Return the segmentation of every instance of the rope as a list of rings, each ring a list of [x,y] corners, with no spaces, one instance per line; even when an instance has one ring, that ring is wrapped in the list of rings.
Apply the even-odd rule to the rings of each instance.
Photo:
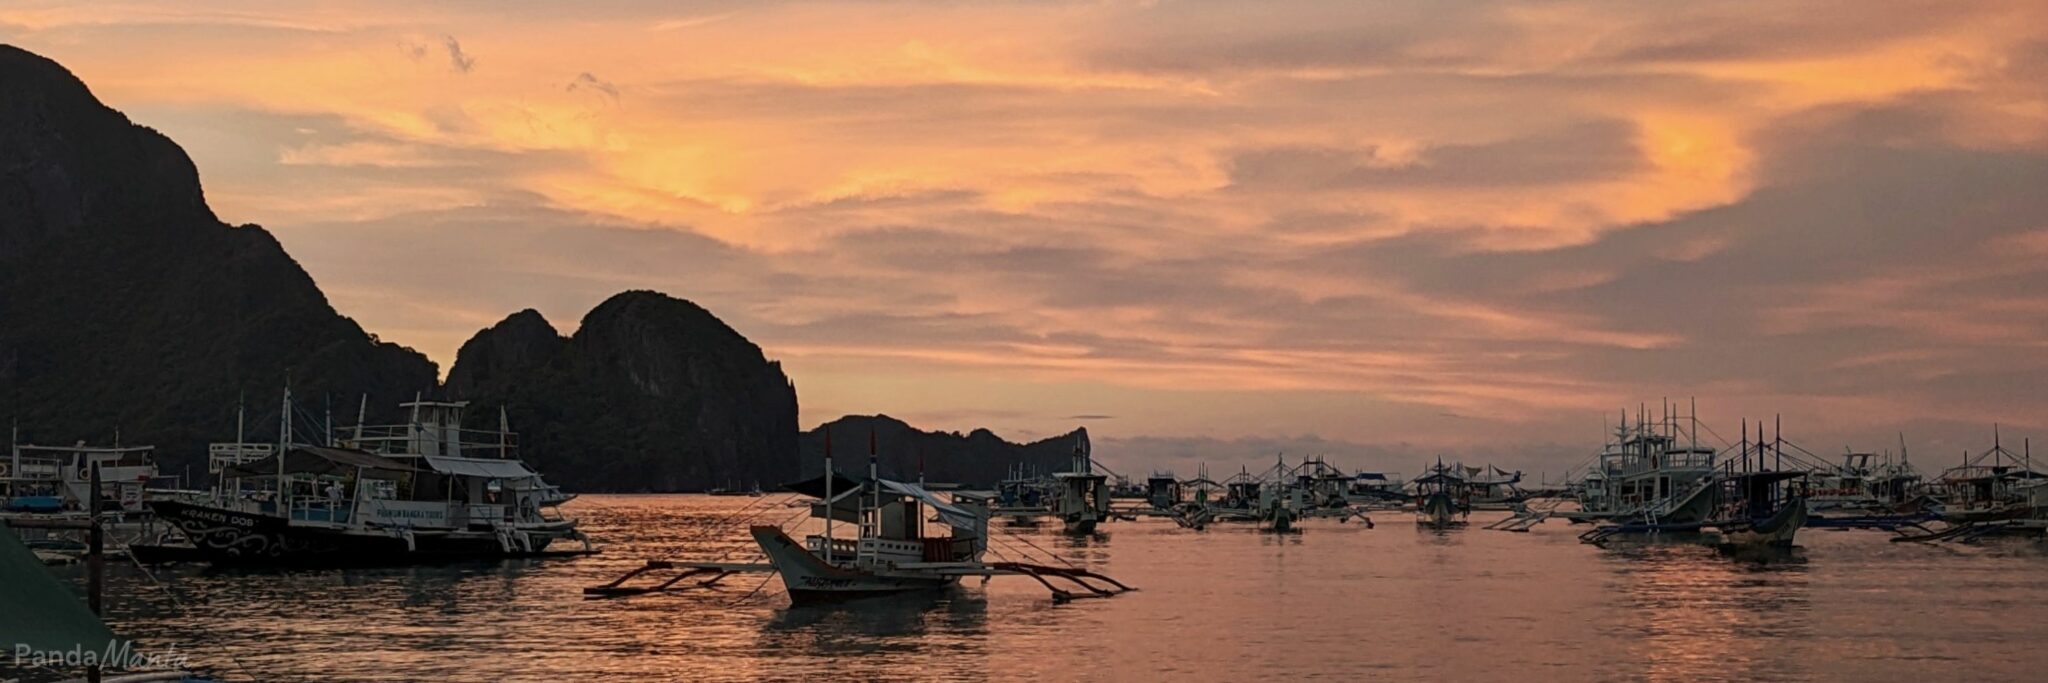
[[[772,572],[766,574],[761,582],[757,583],[755,587],[747,593],[734,600],[729,602],[728,605],[734,605],[745,602],[759,592],[771,580],[776,578],[777,574]]]
[[[1079,569],[1080,567],[1042,548],[1022,537],[1007,531],[1002,531],[1003,534],[1023,543],[1031,548],[1035,549],[1054,560],[1066,565],[1071,568]]]

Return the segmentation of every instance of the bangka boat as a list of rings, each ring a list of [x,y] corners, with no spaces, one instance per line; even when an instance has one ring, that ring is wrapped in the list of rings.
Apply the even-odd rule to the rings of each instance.
[[[1417,524],[1431,528],[1444,529],[1464,525],[1469,514],[1471,489],[1460,466],[1446,466],[1439,457],[1439,461],[1422,476],[1415,479],[1412,484],[1415,488]]]
[[[215,563],[323,566],[420,563],[453,560],[591,553],[577,523],[553,510],[564,497],[512,454],[515,435],[508,430],[471,430],[461,427],[466,403],[419,401],[402,404],[412,417],[405,425],[357,426],[327,446],[291,442],[289,392],[279,442],[270,456],[222,468],[223,485],[210,493],[150,501],[151,509],[178,529],[191,545],[181,550]],[[584,541],[581,551],[549,551],[551,544],[564,539]]]
[[[824,520],[824,533],[798,541],[778,526],[753,526],[747,531],[768,559],[766,563],[677,562],[654,561],[610,583],[584,589],[590,597],[618,597],[668,590],[684,578],[697,578],[690,587],[707,587],[735,573],[774,572],[780,577],[793,605],[826,604],[865,598],[945,589],[970,576],[1027,576],[1051,590],[1055,601],[1112,596],[1132,589],[1113,579],[1079,567],[1017,562],[984,562],[988,546],[991,492],[952,491],[948,500],[922,485],[879,478],[876,460],[871,454],[867,477],[856,479],[832,470],[828,436],[825,475],[786,486],[786,490],[811,498],[809,518]],[[678,572],[654,587],[626,586],[633,578],[659,569]],[[835,524],[854,523],[858,533],[849,539],[835,536]],[[931,514],[944,531],[933,533],[927,527],[925,514]]]

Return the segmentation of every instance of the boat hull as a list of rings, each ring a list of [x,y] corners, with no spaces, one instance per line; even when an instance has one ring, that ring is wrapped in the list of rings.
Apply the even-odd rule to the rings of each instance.
[[[1423,499],[1418,508],[1418,525],[1439,529],[1462,525],[1463,521],[1458,516],[1457,506],[1448,494],[1433,493]]]
[[[749,530],[783,581],[794,605],[828,604],[874,597],[944,589],[957,583],[957,577],[934,574],[924,575],[886,575],[828,564],[790,537],[777,526],[757,526]]]
[[[154,501],[150,505],[159,517],[179,529],[192,544],[190,551],[178,553],[183,557],[220,564],[306,566],[321,567],[403,565],[538,555],[543,552],[557,533],[528,533],[526,546],[509,549],[495,535],[484,533],[378,531],[293,525],[280,517],[178,501]]]
[[[1769,519],[1725,525],[1722,528],[1722,545],[1737,548],[1790,547],[1793,543],[1796,533],[1805,526],[1809,518],[1808,506],[1796,503],[1783,507]]]

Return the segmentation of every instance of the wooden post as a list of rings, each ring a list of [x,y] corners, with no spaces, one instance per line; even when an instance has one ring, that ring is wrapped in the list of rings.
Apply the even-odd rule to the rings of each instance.
[[[88,575],[88,607],[94,615],[102,615],[103,573],[103,535],[100,517],[102,506],[102,478],[99,463],[89,461],[90,473],[89,478],[90,500],[88,507],[89,516],[87,567]],[[102,673],[100,664],[96,663],[87,667],[87,683],[100,683]]]

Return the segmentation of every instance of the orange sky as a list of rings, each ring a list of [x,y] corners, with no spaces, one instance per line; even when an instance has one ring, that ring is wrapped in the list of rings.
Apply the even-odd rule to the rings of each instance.
[[[65,63],[111,105],[175,138],[193,155],[218,215],[272,228],[347,316],[446,365],[467,336],[520,308],[536,307],[566,333],[594,303],[623,288],[652,288],[701,302],[787,363],[810,425],[847,412],[886,412],[927,426],[1039,437],[1081,424],[1145,461],[1226,458],[1257,449],[1322,450],[1340,461],[1449,451],[1537,465],[1597,447],[1601,418],[1640,401],[1696,394],[1716,424],[1780,411],[1818,447],[1888,447],[1901,429],[1931,449],[1976,448],[1988,422],[2048,425],[2048,196],[2048,3],[2026,2],[1635,3],[1258,2],[338,2],[285,10],[270,2],[56,3],[18,0],[0,8],[0,38]]]

